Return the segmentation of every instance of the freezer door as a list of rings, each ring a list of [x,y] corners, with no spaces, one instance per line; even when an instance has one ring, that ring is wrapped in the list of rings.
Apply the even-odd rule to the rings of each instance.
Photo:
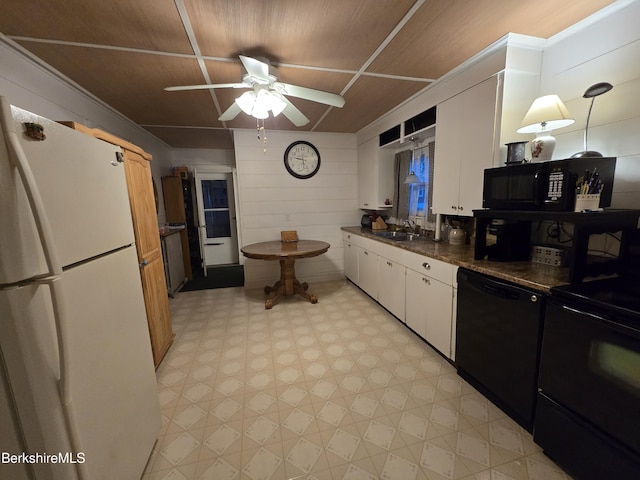
[[[41,197],[61,266],[67,266],[135,242],[123,164],[117,161],[118,147],[93,138],[52,121],[11,106],[11,118],[1,117],[2,127],[0,150],[0,260],[0,284],[10,284],[48,273],[35,222],[22,179],[11,159],[16,157],[16,149],[21,150],[31,170]],[[39,141],[26,135],[26,122],[42,126],[45,138]]]

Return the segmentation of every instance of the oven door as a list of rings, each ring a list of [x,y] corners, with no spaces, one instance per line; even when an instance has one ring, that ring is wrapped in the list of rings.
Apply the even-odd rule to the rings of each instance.
[[[577,306],[566,302],[561,303],[552,296],[547,305],[543,338],[539,379],[539,388],[546,395],[636,453],[640,454],[640,354],[640,330],[631,319],[610,316],[610,312],[601,311],[585,305]]]

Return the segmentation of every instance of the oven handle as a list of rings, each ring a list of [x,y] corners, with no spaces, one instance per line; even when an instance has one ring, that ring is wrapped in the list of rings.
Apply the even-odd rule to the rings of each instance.
[[[593,319],[606,324],[610,327],[624,332],[635,337],[640,338],[640,329],[634,328],[622,323],[612,320],[608,315],[602,314],[596,314],[570,307],[566,305],[560,305],[563,309],[572,313],[589,317]]]

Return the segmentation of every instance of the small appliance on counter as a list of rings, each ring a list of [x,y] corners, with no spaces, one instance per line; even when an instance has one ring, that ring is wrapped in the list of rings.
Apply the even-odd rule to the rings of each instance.
[[[373,222],[371,214],[363,214],[361,218],[361,226],[364,227],[371,227]]]
[[[501,219],[492,219],[487,229],[487,233],[495,236],[495,244],[487,246],[488,259],[494,261],[512,261],[529,260],[530,250],[530,233],[531,229],[530,222],[524,221]]]
[[[515,164],[502,167],[492,168],[484,170],[483,208],[502,210],[543,211],[573,211],[577,194],[591,193],[589,189],[577,191],[578,186],[584,186],[584,179],[588,178],[602,186],[598,192],[600,196],[597,208],[609,207],[611,203],[616,163],[616,157],[605,158],[576,158],[543,162]]]

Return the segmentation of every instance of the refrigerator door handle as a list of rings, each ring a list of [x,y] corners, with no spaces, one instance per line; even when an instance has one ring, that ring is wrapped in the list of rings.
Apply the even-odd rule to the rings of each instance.
[[[0,107],[3,120],[2,125],[7,141],[9,152],[9,157],[18,170],[29,201],[30,207],[35,219],[39,237],[44,253],[45,258],[50,275],[54,276],[62,274],[62,268],[54,244],[52,231],[47,217],[42,199],[32,171],[19,141],[11,111],[11,106],[5,97],[0,96]]]
[[[77,452],[81,452],[81,442],[71,395],[71,385],[70,364],[68,344],[69,328],[66,322],[67,316],[65,311],[64,296],[60,289],[60,281],[61,277],[54,277],[43,281],[50,286],[52,305],[57,338],[59,365],[59,373],[58,388],[64,413],[66,423],[72,448]],[[82,463],[77,463],[76,467],[79,473],[80,478],[84,479],[89,477],[87,470],[87,466]]]

